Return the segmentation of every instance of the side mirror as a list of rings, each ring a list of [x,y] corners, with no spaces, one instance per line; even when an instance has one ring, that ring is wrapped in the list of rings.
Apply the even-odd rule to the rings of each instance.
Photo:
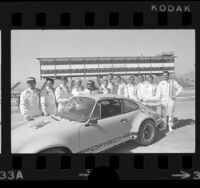
[[[89,126],[96,125],[98,122],[97,118],[93,118],[89,119],[88,125],[87,123],[86,126]]]

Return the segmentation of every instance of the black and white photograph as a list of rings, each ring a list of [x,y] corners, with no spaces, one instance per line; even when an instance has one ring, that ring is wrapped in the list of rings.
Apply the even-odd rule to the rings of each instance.
[[[0,33],[0,107],[2,103],[1,102],[1,30]],[[2,122],[1,117],[1,106],[0,108],[0,153],[1,155],[1,151],[2,145],[1,147],[2,141],[2,134],[1,136],[2,132],[1,127],[2,129],[1,122]]]
[[[141,29],[105,30],[11,30],[11,153],[127,153],[195,153],[195,30],[191,29]]]

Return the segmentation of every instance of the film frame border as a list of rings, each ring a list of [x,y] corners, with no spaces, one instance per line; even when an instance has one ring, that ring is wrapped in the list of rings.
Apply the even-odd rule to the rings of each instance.
[[[87,179],[90,172],[96,167],[109,167],[117,172],[120,179],[172,179],[170,175],[179,170],[184,170],[192,172],[200,170],[200,149],[199,145],[200,141],[197,132],[200,132],[198,126],[196,126],[195,136],[196,142],[196,154],[191,154],[187,153],[183,154],[98,154],[77,154],[61,155],[57,154],[53,156],[49,154],[44,155],[28,154],[10,154],[11,138],[10,132],[11,126],[10,98],[7,97],[10,92],[10,85],[6,84],[11,82],[10,78],[11,58],[11,30],[30,29],[34,29],[38,30],[45,29],[134,29],[195,29],[196,40],[195,49],[196,68],[195,72],[198,73],[198,68],[197,63],[199,59],[197,52],[198,52],[200,41],[200,25],[197,20],[200,8],[200,3],[196,2],[162,2],[155,2],[156,5],[167,5],[171,4],[175,6],[180,5],[184,6],[186,4],[191,6],[192,12],[180,13],[170,13],[160,11],[153,13],[149,10],[153,3],[149,2],[83,2],[39,3],[16,3],[4,3],[0,3],[0,25],[2,40],[2,100],[3,98],[2,109],[2,152],[0,156],[0,161],[2,165],[1,170],[10,171],[22,170],[25,180],[37,180],[54,179],[56,180]],[[198,112],[198,106],[195,104],[196,115]],[[30,164],[30,161],[35,161],[34,164]],[[197,97],[198,91],[195,87]],[[198,118],[195,123],[198,125]],[[59,176],[55,178],[55,173]]]

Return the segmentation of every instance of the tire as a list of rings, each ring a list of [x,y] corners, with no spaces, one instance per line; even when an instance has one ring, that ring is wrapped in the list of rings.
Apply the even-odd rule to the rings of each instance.
[[[154,140],[156,135],[156,128],[155,124],[153,120],[145,120],[141,125],[139,130],[138,137],[136,140],[137,143],[143,146],[147,146],[153,143]]]
[[[63,147],[57,147],[53,148],[49,148],[41,151],[38,153],[47,154],[65,154],[70,153],[72,152],[68,149]]]

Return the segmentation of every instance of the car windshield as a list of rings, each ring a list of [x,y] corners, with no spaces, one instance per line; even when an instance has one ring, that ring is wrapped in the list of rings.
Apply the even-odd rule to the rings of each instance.
[[[60,117],[68,119],[72,121],[78,121],[83,122],[87,121],[90,115],[95,103],[95,100],[87,97],[73,97],[73,98],[69,100],[69,101],[65,107],[62,113],[59,114]]]

